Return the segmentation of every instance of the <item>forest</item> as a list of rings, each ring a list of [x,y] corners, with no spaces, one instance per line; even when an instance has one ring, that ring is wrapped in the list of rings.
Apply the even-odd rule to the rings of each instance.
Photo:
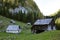
[[[0,15],[10,18],[16,20],[21,21],[26,23],[27,22],[34,23],[34,21],[36,21],[38,19],[44,18],[42,13],[40,11],[38,7],[34,1],[32,0],[0,0]]]

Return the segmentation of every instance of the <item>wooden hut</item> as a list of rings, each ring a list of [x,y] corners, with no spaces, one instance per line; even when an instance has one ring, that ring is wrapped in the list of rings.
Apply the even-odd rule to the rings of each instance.
[[[32,33],[39,33],[44,31],[55,30],[56,30],[55,23],[53,19],[51,18],[47,18],[49,19],[39,19],[35,22],[31,28]]]

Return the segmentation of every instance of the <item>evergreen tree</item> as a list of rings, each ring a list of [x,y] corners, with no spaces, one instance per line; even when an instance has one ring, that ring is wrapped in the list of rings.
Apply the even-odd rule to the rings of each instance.
[[[5,16],[6,17],[10,18],[24,22],[29,22],[34,23],[34,21],[43,17],[42,13],[40,11],[36,5],[35,2],[34,2],[31,0],[4,0],[0,1],[1,4],[2,2],[2,7],[0,7],[1,9],[0,8],[1,12],[0,11],[1,15]],[[21,6],[24,11],[26,8],[27,12],[28,11],[27,15],[25,12],[23,13],[22,14],[22,10],[18,13],[12,13],[14,14],[10,13],[9,14],[9,10],[10,8],[15,9],[16,7],[19,8],[18,6]],[[35,11],[35,12],[34,13],[34,11]],[[24,9],[24,8],[25,8],[25,9]]]

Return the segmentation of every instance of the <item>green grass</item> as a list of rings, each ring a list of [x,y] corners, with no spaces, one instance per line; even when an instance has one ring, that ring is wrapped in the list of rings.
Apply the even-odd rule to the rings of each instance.
[[[3,28],[6,29],[6,27],[10,24],[10,20],[13,20],[8,18],[7,18],[0,15],[0,21],[3,21],[3,26],[4,24]],[[27,24],[19,21],[16,21],[16,25],[21,25],[19,26],[23,27]],[[30,24],[30,26],[31,26],[31,25]]]
[[[60,31],[56,30],[58,31],[53,31],[45,32],[38,34],[25,33],[24,31],[24,33],[16,34],[12,34],[4,33],[0,33],[0,39],[8,39],[21,40],[60,40]]]
[[[26,29],[22,30],[22,32],[18,34],[11,34],[4,32],[0,32],[0,40],[60,40],[60,30],[53,31],[49,31],[38,34],[32,34],[30,30],[31,29]],[[9,23],[9,22],[11,19],[3,17],[4,16],[0,16],[0,20],[5,21],[3,22],[4,26],[3,29],[6,29],[6,27]],[[21,25],[19,26],[24,27],[25,23],[24,23],[17,21],[16,20],[16,24]]]

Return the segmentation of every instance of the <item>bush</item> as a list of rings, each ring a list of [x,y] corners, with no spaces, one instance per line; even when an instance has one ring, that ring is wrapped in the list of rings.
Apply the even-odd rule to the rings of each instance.
[[[57,18],[55,22],[56,26],[57,29],[60,30],[60,18]]]
[[[60,30],[60,24],[56,24],[57,31],[58,30]]]

